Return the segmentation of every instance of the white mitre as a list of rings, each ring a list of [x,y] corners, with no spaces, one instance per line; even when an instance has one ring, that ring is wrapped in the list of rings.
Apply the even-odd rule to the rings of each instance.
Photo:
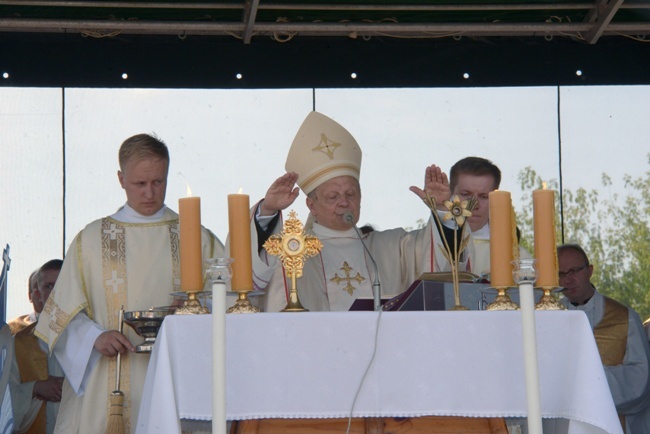
[[[312,111],[303,122],[293,141],[286,161],[285,168],[287,172],[295,172],[299,175],[297,183],[304,193],[308,194],[321,184],[336,177],[347,175],[359,180],[362,152],[354,137],[344,128],[334,120],[320,113]]]

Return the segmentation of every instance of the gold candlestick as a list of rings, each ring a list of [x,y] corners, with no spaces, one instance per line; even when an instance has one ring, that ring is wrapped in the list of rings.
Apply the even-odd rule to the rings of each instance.
[[[519,306],[514,302],[512,301],[506,291],[511,288],[507,287],[496,287],[497,293],[495,300],[491,303],[487,305],[486,310],[519,310]]]
[[[200,301],[197,297],[198,294],[203,293],[203,291],[185,291],[187,294],[187,299],[184,301],[183,305],[176,310],[175,314],[208,314],[210,313],[208,308],[202,305]]]
[[[288,304],[282,312],[296,312],[309,311],[302,306],[299,300],[296,279],[301,277],[305,259],[317,255],[322,248],[322,244],[318,238],[312,235],[305,234],[302,223],[298,220],[295,211],[291,210],[289,214],[289,218],[284,223],[282,232],[280,234],[271,236],[263,245],[264,249],[271,255],[279,257],[287,274],[291,279],[291,287]]]
[[[565,310],[565,308],[551,293],[559,287],[546,287],[535,288],[543,290],[543,294],[539,301],[535,305],[535,310]]]
[[[233,306],[232,306],[225,312],[229,314],[234,313],[259,313],[260,309],[252,305],[247,294],[253,290],[232,290],[238,293],[238,298]]]

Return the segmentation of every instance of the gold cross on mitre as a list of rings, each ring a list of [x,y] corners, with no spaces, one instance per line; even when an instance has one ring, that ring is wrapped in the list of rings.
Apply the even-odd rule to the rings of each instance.
[[[279,257],[288,276],[291,276],[292,287],[290,293],[289,302],[283,311],[288,311],[292,312],[301,311],[308,311],[300,303],[297,293],[296,279],[302,276],[302,271],[305,259],[317,255],[323,247],[321,242],[316,236],[305,234],[303,225],[297,218],[296,212],[292,210],[289,214],[289,218],[284,223],[282,232],[276,235],[272,235],[263,245],[268,254]]]
[[[313,151],[325,153],[331,161],[334,157],[334,152],[337,148],[341,146],[341,143],[331,141],[324,133],[321,133],[320,141],[317,146],[312,149]]]

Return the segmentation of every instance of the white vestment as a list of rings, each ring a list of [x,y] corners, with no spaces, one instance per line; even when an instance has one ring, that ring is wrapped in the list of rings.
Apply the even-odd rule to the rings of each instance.
[[[299,299],[305,308],[312,311],[347,311],[357,298],[373,298],[372,290],[375,274],[372,260],[366,252],[354,228],[347,231],[336,231],[308,221],[304,230],[317,236],[323,244],[320,254],[305,260],[303,274],[297,281]],[[384,231],[374,231],[361,237],[377,264],[382,298],[389,298],[406,290],[422,273],[435,271],[436,257],[442,255],[435,240],[438,236],[432,217],[424,228],[408,232],[400,228]],[[266,289],[265,311],[281,311],[287,304],[287,297],[291,287],[291,280],[286,277],[277,257],[268,255],[263,249],[259,255],[253,255],[254,283],[257,289]],[[253,221],[251,227],[252,245],[257,247],[257,232]],[[283,227],[279,221],[273,232],[279,232]]]
[[[625,416],[625,434],[645,434],[650,433],[650,348],[644,328],[638,315],[633,309],[627,308],[628,312],[627,338],[623,363],[615,366],[603,366],[618,413]],[[562,304],[570,310],[579,310],[585,313],[593,330],[602,320],[605,313],[605,297],[600,293],[596,291],[590,300],[583,305],[573,306],[566,297],[561,300]]]
[[[102,433],[106,430],[110,393],[115,389],[116,371],[115,358],[102,357],[94,348],[95,338],[104,331],[118,328],[118,311],[122,305],[127,312],[171,305],[172,293],[180,290],[180,267],[178,215],[165,207],[155,215],[150,217],[137,215],[126,205],[113,216],[94,221],[84,228],[73,240],[54,289],[47,302],[36,329],[37,336],[46,342],[59,361],[66,375],[56,432],[69,434],[78,433]],[[149,358],[148,354],[129,353],[121,358],[120,390],[125,393],[124,420],[127,433],[134,431]],[[208,258],[225,256],[223,244],[208,229],[202,228],[202,249],[204,263]],[[126,324],[123,331],[134,345],[144,341]]]

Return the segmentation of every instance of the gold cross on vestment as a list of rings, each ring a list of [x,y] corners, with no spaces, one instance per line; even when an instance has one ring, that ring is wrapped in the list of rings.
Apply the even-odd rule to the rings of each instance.
[[[356,289],[351,283],[353,281],[360,283],[367,279],[361,276],[359,272],[357,272],[356,276],[351,276],[350,272],[354,269],[345,261],[341,269],[345,272],[345,277],[339,277],[337,273],[335,273],[334,277],[329,280],[335,282],[338,286],[341,282],[345,282],[348,284],[342,289],[349,293],[351,296]]]

